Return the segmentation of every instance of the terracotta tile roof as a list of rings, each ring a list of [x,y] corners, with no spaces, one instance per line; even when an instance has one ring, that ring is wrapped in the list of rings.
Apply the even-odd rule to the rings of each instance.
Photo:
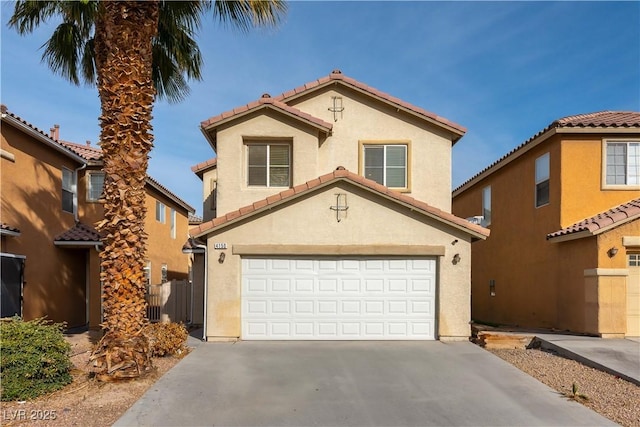
[[[9,111],[6,105],[1,104],[0,107],[1,118],[29,133],[35,138],[46,144],[51,148],[82,164],[83,160],[82,156],[66,147],[51,137],[51,136],[19,116]]]
[[[215,157],[202,162],[190,167],[192,171],[193,172],[199,176],[201,176],[204,171],[210,168],[213,168],[217,166],[217,157]]]
[[[203,219],[203,218],[192,213],[189,213],[188,216],[188,221],[190,225],[193,225],[202,223]]]
[[[445,118],[406,102],[391,95],[369,86],[345,75],[338,69],[332,71],[329,75],[303,85],[284,93],[274,98],[279,101],[286,102],[303,94],[336,81],[358,89],[387,102],[403,108],[445,126],[453,129],[462,137],[467,130],[466,128]]]
[[[547,240],[551,239],[580,233],[584,234],[585,236],[598,234],[607,230],[615,226],[621,225],[631,220],[640,218],[640,198],[637,198],[589,218],[585,219],[570,226],[547,235]]]
[[[9,111],[7,106],[4,104],[0,104],[0,111],[2,115],[7,115],[11,117],[25,125],[30,128],[34,131],[54,141],[47,133],[28,122],[19,116]]]
[[[625,128],[640,127],[640,112],[626,111],[603,111],[593,113],[583,114],[565,117],[554,122],[551,126],[555,124],[559,127],[592,127],[596,128],[605,127],[621,127]]]
[[[88,242],[92,243],[96,242],[100,242],[101,238],[100,234],[92,226],[77,222],[73,227],[66,231],[60,234],[54,238],[54,242]]]
[[[87,160],[102,160],[102,149],[94,147],[88,145],[84,145],[62,140],[58,140],[59,143]]]
[[[20,234],[20,230],[17,228],[3,222],[1,223],[0,224],[0,233],[3,232],[13,234]]]
[[[486,176],[492,169],[500,167],[504,164],[522,153],[534,143],[541,142],[547,138],[541,139],[548,132],[555,129],[560,129],[585,128],[592,129],[596,132],[611,128],[622,129],[627,129],[640,132],[640,112],[626,111],[604,111],[564,117],[556,120],[527,140],[482,170],[453,190],[454,197],[473,182],[482,176]]]
[[[194,236],[199,237],[238,219],[247,217],[288,200],[339,180],[348,181],[394,200],[399,203],[407,205],[428,216],[434,217],[444,222],[462,229],[479,238],[486,238],[489,234],[489,229],[471,223],[454,215],[431,206],[424,202],[420,201],[351,172],[343,167],[339,167],[334,171],[256,202],[194,227],[189,232]]]
[[[147,184],[149,184],[168,197],[178,204],[185,208],[188,212],[192,213],[195,212],[195,209],[167,188],[151,177],[147,174]]]
[[[220,124],[244,115],[262,108],[273,108],[293,116],[317,127],[326,132],[330,132],[334,125],[295,108],[289,106],[283,102],[271,97],[269,94],[263,94],[260,99],[245,105],[212,117],[200,123],[203,129],[215,125]]]

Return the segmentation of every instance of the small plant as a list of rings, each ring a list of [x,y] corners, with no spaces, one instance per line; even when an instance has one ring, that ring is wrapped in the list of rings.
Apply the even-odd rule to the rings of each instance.
[[[72,377],[70,373],[72,366],[69,354],[70,345],[65,339],[62,332],[65,324],[59,323],[52,323],[42,318],[29,321],[24,321],[17,316],[8,321],[0,322],[0,346],[2,353],[0,360],[0,392],[2,401],[21,400],[31,399],[59,389],[72,382]]]
[[[572,384],[572,389],[571,394],[569,397],[573,400],[588,400],[587,396],[580,393],[579,394],[579,389],[578,385],[574,381]]]
[[[185,345],[188,336],[188,332],[184,325],[180,323],[152,323],[147,326],[145,332],[150,342],[152,351],[152,356],[159,357],[170,355],[181,355],[186,349]]]

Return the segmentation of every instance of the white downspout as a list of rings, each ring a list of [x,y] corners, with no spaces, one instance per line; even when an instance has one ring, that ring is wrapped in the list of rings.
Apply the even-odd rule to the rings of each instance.
[[[207,341],[207,317],[208,295],[208,251],[206,245],[197,245],[196,247],[200,248],[204,250],[204,291],[203,289],[204,294],[203,319],[203,334],[202,341]]]
[[[78,194],[79,190],[78,179],[78,172],[86,168],[87,164],[86,163],[74,170],[74,182],[75,188],[73,201],[74,207],[74,219],[77,224],[79,221],[79,213]]]

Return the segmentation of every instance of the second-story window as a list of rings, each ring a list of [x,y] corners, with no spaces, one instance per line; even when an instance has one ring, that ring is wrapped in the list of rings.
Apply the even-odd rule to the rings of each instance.
[[[104,187],[104,173],[98,172],[93,172],[88,175],[87,201],[92,202],[97,202],[102,196],[103,191]]]
[[[545,154],[537,158],[535,162],[535,206],[538,207],[548,204],[550,199],[550,195],[549,180],[550,174],[549,153],[545,153]]]
[[[606,142],[606,160],[605,183],[609,186],[636,186],[640,185],[640,142],[630,141],[617,141],[615,142]]]
[[[164,224],[166,221],[165,205],[162,203],[158,201],[156,201],[156,220],[159,222]]]
[[[482,225],[485,226],[489,226],[491,223],[491,186],[485,186],[482,193],[483,214],[483,218]]]
[[[289,187],[291,166],[290,161],[290,144],[266,143],[264,144],[247,144],[248,156],[247,154],[248,162],[247,185],[252,186],[275,187]]]
[[[69,169],[62,167],[62,210],[70,213],[74,213],[75,197],[76,186],[74,181],[74,173]]]
[[[364,166],[363,169],[365,177],[385,186],[392,188],[406,188],[408,179],[407,166],[407,156],[408,148],[406,144],[391,144],[387,145],[369,144],[363,145]]]

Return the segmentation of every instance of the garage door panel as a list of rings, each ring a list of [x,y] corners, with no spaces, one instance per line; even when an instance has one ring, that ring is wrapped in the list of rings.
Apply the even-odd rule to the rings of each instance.
[[[242,300],[242,339],[250,339],[354,340],[359,339],[434,339],[435,297],[435,259],[269,259],[263,260],[243,259]]]

